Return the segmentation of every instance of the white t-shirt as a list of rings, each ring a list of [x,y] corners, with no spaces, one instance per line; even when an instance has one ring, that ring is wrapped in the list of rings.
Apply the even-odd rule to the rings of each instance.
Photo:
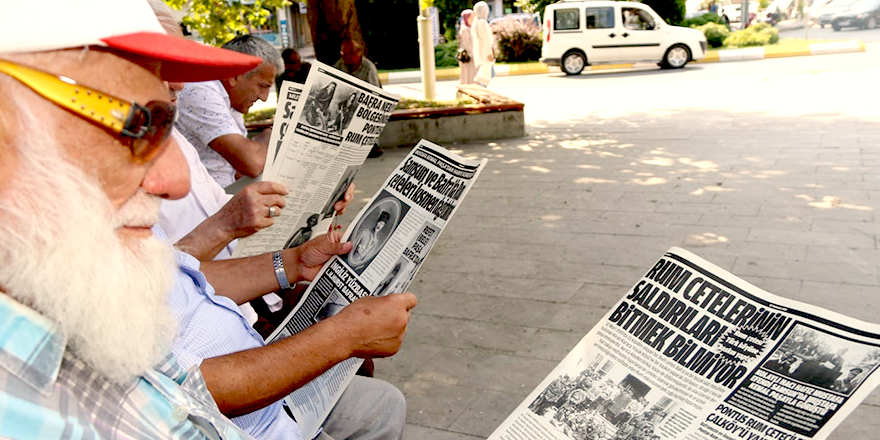
[[[187,162],[190,174],[191,186],[190,192],[184,198],[176,200],[163,200],[160,213],[160,225],[172,243],[175,243],[188,234],[209,217],[218,212],[233,196],[226,193],[223,189],[213,178],[200,160],[198,153],[191,143],[183,137],[179,130],[174,129],[171,136],[177,141]],[[237,239],[226,246],[218,255],[216,259],[225,259],[230,258]]]
[[[187,83],[179,94],[177,102],[179,116],[175,125],[183,135],[195,148],[201,160],[210,174],[221,187],[225,188],[235,181],[235,170],[230,163],[208,145],[211,141],[227,134],[238,134],[246,137],[247,133],[242,114],[231,108],[231,102],[228,94],[220,81],[211,81],[196,83]]]
[[[178,130],[173,129],[172,136],[178,144],[187,162],[190,173],[191,187],[190,192],[183,198],[176,200],[164,199],[161,204],[159,224],[171,243],[175,243],[188,234],[209,217],[217,213],[233,196],[225,193],[223,189],[209,174],[207,169],[199,159],[198,153],[194,147]],[[271,311],[275,312],[283,306],[280,296],[271,293],[263,296]],[[252,325],[259,318],[250,304],[246,303],[239,306],[242,314]],[[218,260],[230,258],[234,249],[237,244],[237,240],[233,240],[214,258]]]

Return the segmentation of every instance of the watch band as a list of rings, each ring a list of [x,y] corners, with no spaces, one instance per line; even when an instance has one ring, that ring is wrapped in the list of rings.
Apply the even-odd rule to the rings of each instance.
[[[278,250],[273,253],[273,264],[276,277],[278,282],[281,289],[289,289],[291,286],[289,282],[283,262],[282,255],[282,251]]]

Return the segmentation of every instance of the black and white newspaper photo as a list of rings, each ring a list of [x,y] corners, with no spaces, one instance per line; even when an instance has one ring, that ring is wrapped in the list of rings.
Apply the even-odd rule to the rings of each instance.
[[[341,239],[352,243],[352,249],[348,254],[331,258],[322,268],[305,292],[303,299],[266,341],[270,343],[299,332],[320,321],[334,316],[349,304],[365,296],[379,296],[406,291],[433,246],[485,166],[486,160],[468,160],[432,143],[421,140],[388,178],[369,202],[358,214]],[[288,396],[288,405],[306,437],[314,435],[361,364],[362,359],[348,359]]]
[[[273,225],[241,240],[235,251],[234,257],[245,257],[294,246],[328,231],[332,224],[334,215],[333,206],[345,193],[384,128],[387,121],[399,100],[398,96],[316,61],[309,72],[307,82],[294,93],[285,94],[279,103],[262,180],[278,182],[286,186],[289,192],[285,199],[286,205]]]
[[[773,295],[682,249],[673,247],[660,259],[488,438],[500,440],[570,439],[651,440],[659,439],[788,440],[824,439],[875,388],[880,378],[874,374],[880,361],[880,326],[852,319],[830,311]]]

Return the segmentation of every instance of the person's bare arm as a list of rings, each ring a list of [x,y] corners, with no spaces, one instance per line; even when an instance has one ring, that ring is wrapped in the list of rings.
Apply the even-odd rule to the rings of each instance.
[[[223,413],[230,417],[246,414],[274,403],[310,381],[340,362],[351,357],[373,358],[391,356],[398,351],[404,338],[411,309],[417,305],[417,298],[411,293],[389,295],[381,298],[369,297],[359,299],[334,316],[320,322],[299,333],[267,346],[207,359],[200,366],[209,390]]]
[[[264,228],[274,224],[274,218],[269,217],[269,206],[273,207],[280,212],[286,203],[283,195],[287,194],[287,190],[283,185],[273,182],[256,182],[245,187],[222,207],[219,211],[200,224],[192,231],[177,242],[176,247],[202,261],[212,260],[232,240],[248,236]]]
[[[223,158],[227,160],[237,172],[250,177],[255,177],[263,172],[265,164],[269,139],[271,135],[271,129],[266,129],[251,140],[246,137],[239,134],[227,134],[219,137],[209,142],[209,146],[220,154]]]
[[[202,262],[200,269],[214,288],[217,294],[228,297],[239,305],[279,289],[272,259],[272,252],[260,255],[243,258]],[[282,250],[282,257],[289,282],[293,284],[300,281],[310,281],[317,275],[322,265],[334,255],[345,254],[351,250],[351,242],[339,243],[342,231],[334,231],[317,237],[298,247]]]

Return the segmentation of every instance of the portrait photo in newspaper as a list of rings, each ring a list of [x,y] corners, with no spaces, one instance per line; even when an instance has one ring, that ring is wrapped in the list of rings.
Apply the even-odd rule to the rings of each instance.
[[[678,405],[668,396],[656,390],[625,368],[600,354],[579,360],[577,370],[570,370],[554,379],[527,408],[558,431],[573,440],[600,439],[635,440],[652,440],[658,438],[662,424],[672,415]]]
[[[379,284],[372,295],[377,296],[384,296],[392,292],[396,292],[395,287],[398,284],[398,280],[403,277],[404,270],[409,264],[409,260],[402,256],[394,265]]]
[[[314,319],[315,323],[335,315],[342,311],[350,303],[339,291],[333,291],[327,298],[315,314]]]
[[[361,166],[359,165],[352,165],[347,167],[343,172],[342,177],[333,192],[331,197],[322,210],[321,220],[334,216],[334,204],[343,199],[345,193],[351,183],[353,183],[355,177]]]
[[[313,232],[319,221],[319,213],[309,214],[304,223],[301,227],[295,229],[294,233],[290,236],[283,247],[285,249],[299,246],[311,239]]]
[[[409,207],[388,192],[383,190],[366,212],[359,220],[349,237],[352,244],[352,250],[343,258],[346,262],[359,276],[376,256],[394,232],[406,213]]]
[[[342,82],[321,77],[313,86],[303,108],[303,117],[300,121],[304,121],[309,125],[319,130],[330,133],[341,134],[343,130],[347,129],[357,111],[359,91],[353,87],[349,86]]]

